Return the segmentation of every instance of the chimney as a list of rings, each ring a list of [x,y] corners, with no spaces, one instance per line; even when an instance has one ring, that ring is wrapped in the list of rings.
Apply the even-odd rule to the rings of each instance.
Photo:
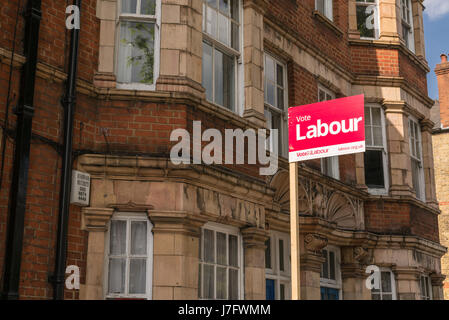
[[[441,63],[436,65],[435,72],[437,77],[439,93],[440,111],[441,123],[444,128],[449,128],[449,63],[446,54],[441,54]]]

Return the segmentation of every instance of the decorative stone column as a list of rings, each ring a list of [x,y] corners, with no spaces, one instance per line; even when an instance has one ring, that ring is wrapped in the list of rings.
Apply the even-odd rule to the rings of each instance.
[[[379,0],[379,4],[380,30],[380,40],[396,42],[400,43],[399,42],[399,33],[400,11],[400,1],[394,0]]]
[[[112,216],[114,210],[109,208],[82,208],[82,230],[88,231],[88,243],[86,263],[86,282],[84,286],[80,288],[80,300],[98,300],[104,298],[103,286],[104,272],[105,244],[105,233],[107,230],[108,223]]]
[[[443,289],[443,281],[445,280],[445,276],[441,274],[437,274],[435,273],[430,275],[431,280],[432,292],[432,299],[435,300],[445,300]],[[446,299],[448,298],[447,296]]]
[[[204,95],[204,89],[201,84],[202,78],[202,0],[181,1],[173,0],[162,0],[161,16],[160,57],[160,68],[159,77],[156,84],[157,90],[166,91],[180,91],[200,95]]]
[[[404,111],[405,102],[401,101],[384,101],[386,122],[389,162],[391,170],[390,193],[394,196],[399,196],[403,195],[408,196],[412,196],[412,181],[409,140],[408,129],[408,116]]]
[[[265,242],[268,238],[268,233],[266,230],[254,227],[249,227],[241,230],[244,248],[244,273],[245,287],[244,291],[245,295],[244,300],[263,300],[266,298],[265,275]]]
[[[198,299],[199,249],[200,229],[207,219],[201,216],[183,212],[149,210],[149,217],[153,224],[153,300],[193,300]]]
[[[349,0],[348,2],[349,22],[349,28],[348,35],[350,39],[360,39],[360,32],[358,31],[357,24],[356,4],[356,0]]]
[[[419,58],[423,62],[425,62],[425,40],[424,36],[423,15],[424,6],[422,1],[416,0],[412,0],[413,24],[414,33],[415,49],[415,53]]]
[[[243,0],[243,7],[244,18],[243,25],[243,50],[244,72],[244,82],[245,108],[243,116],[261,127],[265,127],[264,108],[264,83],[263,79],[264,53],[263,39],[264,39],[263,21],[264,13],[267,4],[267,0]]]
[[[420,274],[419,270],[415,267],[393,267],[392,269],[396,277],[397,300],[419,300],[420,290],[420,284],[419,280],[420,278]]]
[[[328,245],[328,239],[318,234],[308,234],[300,238],[301,250],[300,264],[301,295],[302,300],[321,300],[320,282],[321,266],[325,260],[322,254],[322,249]]]
[[[99,54],[98,69],[94,77],[94,84],[99,87],[103,87],[114,88],[116,85],[116,78],[114,72],[114,63],[115,41],[117,6],[117,0],[97,0],[96,15],[100,22]]]
[[[423,165],[425,184],[425,192],[426,202],[435,209],[438,209],[438,202],[436,198],[436,185],[434,171],[434,160],[433,156],[432,135],[433,124],[430,120],[426,119],[421,122],[422,151],[423,161]]]
[[[341,266],[342,286],[343,296],[345,300],[371,300],[371,291],[366,287],[365,282],[369,275],[365,271],[364,267],[368,262],[370,258],[369,250],[362,247],[341,247],[342,262]]]

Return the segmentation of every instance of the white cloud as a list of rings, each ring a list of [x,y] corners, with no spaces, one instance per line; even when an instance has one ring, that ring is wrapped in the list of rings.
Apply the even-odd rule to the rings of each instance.
[[[435,20],[436,20],[444,16],[449,14],[449,0],[425,0],[424,2],[424,6],[426,7],[425,11],[424,11],[430,19]]]

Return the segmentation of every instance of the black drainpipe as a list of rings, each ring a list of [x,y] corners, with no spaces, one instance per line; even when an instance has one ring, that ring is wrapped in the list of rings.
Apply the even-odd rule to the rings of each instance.
[[[62,164],[61,183],[59,197],[59,217],[57,235],[55,263],[55,268],[53,276],[51,280],[54,290],[54,300],[64,300],[64,286],[66,262],[67,244],[67,235],[69,215],[70,196],[71,186],[72,154],[73,120],[76,103],[76,84],[78,56],[79,38],[79,29],[74,28],[72,31],[70,47],[69,70],[66,85],[66,90],[65,95],[62,100],[64,111],[64,140],[62,160]],[[79,8],[81,13],[81,0],[74,0],[73,4]]]
[[[13,173],[10,194],[9,215],[7,227],[7,235],[5,253],[2,298],[10,300],[15,300],[19,298],[19,282],[23,243],[24,223],[28,180],[29,160],[30,148],[32,129],[32,120],[34,112],[34,100],[35,80],[38,52],[38,44],[41,15],[41,0],[28,0],[25,17],[26,19],[24,42],[24,54],[26,58],[22,73],[19,102],[17,107],[14,112],[17,116]]]

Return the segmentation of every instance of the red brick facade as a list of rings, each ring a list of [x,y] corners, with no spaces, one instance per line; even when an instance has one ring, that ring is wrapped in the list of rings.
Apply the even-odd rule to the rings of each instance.
[[[136,99],[126,95],[109,94],[107,90],[94,91],[93,80],[98,70],[100,22],[96,14],[97,0],[84,0],[82,10],[78,86],[73,141],[75,159],[82,154],[102,154],[157,157],[167,158],[174,142],[170,142],[170,132],[178,128],[186,128],[191,132],[193,120],[201,120],[203,128],[216,128],[220,130],[239,127],[232,119],[214,116],[196,107],[195,99],[180,98],[174,93],[149,92]],[[49,274],[53,273],[60,184],[63,114],[60,102],[64,92],[64,80],[66,76],[70,33],[65,26],[65,1],[43,0],[42,5],[42,17],[39,41],[39,63],[36,84],[35,105],[28,185],[20,289],[20,299],[52,298],[52,288],[48,281]],[[427,97],[426,71],[413,59],[396,48],[369,46],[348,41],[348,0],[334,1],[334,29],[313,15],[315,0],[297,1],[295,0],[270,1],[264,18],[282,27],[284,31],[325,55],[330,62],[354,80],[357,76],[402,77],[420,94]],[[0,101],[0,120],[3,134],[7,134],[5,163],[0,194],[0,271],[3,271],[9,195],[13,161],[14,135],[16,117],[13,112],[19,93],[20,66],[23,61],[23,44],[24,22],[20,15],[18,22],[15,66],[13,70],[10,110],[6,130],[3,126],[10,68],[9,53],[12,47],[17,0],[3,2],[0,11]],[[365,213],[366,231],[380,234],[411,235],[438,243],[437,215],[424,204],[420,207],[405,201],[373,199],[366,192]],[[290,106],[316,103],[319,79],[286,54],[288,74],[288,98]],[[86,280],[87,232],[81,230],[81,207],[70,206],[67,265],[74,264],[80,267],[82,285]],[[340,181],[352,187],[357,186],[356,155],[340,156]],[[261,179],[257,165],[226,165],[234,173]],[[444,125],[449,126],[449,97],[440,88],[440,102],[447,115]],[[320,160],[307,162],[307,166],[320,171]],[[78,292],[66,291],[65,299],[79,299]],[[441,81],[439,87],[449,86],[449,77]],[[337,91],[337,96],[343,96],[342,91]]]

